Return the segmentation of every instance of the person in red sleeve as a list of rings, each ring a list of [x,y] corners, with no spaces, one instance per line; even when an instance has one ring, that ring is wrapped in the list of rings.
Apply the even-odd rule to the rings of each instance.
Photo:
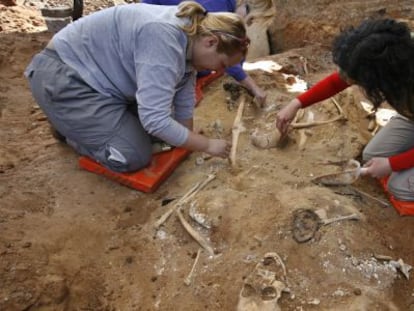
[[[294,99],[277,114],[276,125],[282,135],[286,133],[289,125],[299,109],[304,108],[328,98],[342,91],[351,85],[359,85],[376,110],[384,102],[388,102],[398,113],[367,145],[363,152],[364,165],[367,169],[367,175],[377,178],[382,178],[389,176],[387,187],[389,192],[397,199],[403,201],[414,201],[414,40],[406,24],[391,19],[365,20],[356,28],[350,27],[339,35],[334,41],[332,53],[334,62],[340,69],[319,82],[307,91]]]

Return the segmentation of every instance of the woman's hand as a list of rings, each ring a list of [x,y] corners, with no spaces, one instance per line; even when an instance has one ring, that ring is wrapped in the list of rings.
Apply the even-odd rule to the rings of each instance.
[[[366,169],[365,175],[368,175],[375,178],[379,178],[390,175],[392,173],[392,169],[390,164],[388,158],[378,157],[374,158],[373,158],[366,162],[364,166]]]
[[[205,136],[195,132],[190,131],[187,140],[181,147],[191,150],[204,152],[213,156],[217,156],[222,158],[226,158],[229,156],[231,148],[231,143],[225,140],[221,139],[211,139]]]
[[[291,102],[278,112],[277,116],[276,117],[276,126],[277,128],[280,132],[282,136],[286,135],[288,129],[290,124],[295,116],[296,116],[297,111],[301,108],[301,102],[296,98],[291,101]]]
[[[231,143],[225,140],[219,139],[209,139],[208,146],[205,152],[213,156],[217,156],[223,158],[228,158],[230,153],[231,147]]]
[[[253,79],[249,76],[247,76],[244,80],[240,81],[240,84],[246,88],[254,97],[260,107],[264,107],[266,103],[267,94],[262,88],[257,85]]]

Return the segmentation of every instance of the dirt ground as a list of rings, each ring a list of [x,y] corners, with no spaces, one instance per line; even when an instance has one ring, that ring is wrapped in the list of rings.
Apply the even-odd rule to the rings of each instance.
[[[364,99],[357,88],[351,88],[336,97],[346,118],[324,125],[292,130],[286,142],[277,148],[262,149],[251,144],[252,133],[269,134],[274,127],[275,113],[295,95],[294,82],[311,85],[334,70],[329,51],[330,41],[340,28],[371,16],[388,16],[414,23],[414,9],[411,1],[377,0],[361,1],[274,1],[277,13],[269,29],[271,48],[275,54],[254,60],[277,62],[273,71],[255,70],[248,72],[269,93],[267,107],[260,109],[242,89],[239,93],[247,98],[242,120],[244,129],[239,138],[236,167],[232,168],[227,160],[203,158],[202,154],[193,152],[153,194],[144,194],[97,175],[81,170],[78,166],[78,155],[51,136],[46,118],[34,102],[22,73],[33,55],[42,49],[51,37],[38,10],[46,1],[18,1],[13,7],[0,4],[0,296],[0,310],[235,310],[253,276],[265,279],[258,269],[267,253],[277,253],[278,269],[272,277],[283,284],[284,289],[277,303],[281,310],[414,310],[414,282],[410,271],[408,280],[393,264],[400,259],[407,264],[414,265],[414,252],[411,239],[414,235],[414,217],[402,217],[391,207],[384,207],[377,201],[356,195],[354,189],[365,192],[384,202],[388,200],[377,181],[364,176],[348,187],[324,187],[312,183],[313,177],[339,170],[336,166],[325,163],[359,159],[363,148],[373,135],[368,129],[367,113],[359,103]],[[231,129],[241,99],[222,88],[233,80],[223,77],[206,87],[203,101],[196,107],[196,124],[209,136],[231,138]],[[186,231],[175,213],[157,230],[153,224],[194,185],[213,173],[215,177],[182,208],[183,216],[214,251],[212,256],[205,249],[200,253],[189,286],[185,282],[201,246]],[[305,242],[299,243],[293,238],[298,229],[293,223],[299,209],[325,211],[328,218],[355,213],[360,218],[323,225]],[[331,100],[307,109],[298,122],[328,120],[339,114]],[[248,298],[275,306],[267,310],[277,310],[276,297],[254,289]],[[86,14],[112,4],[108,2],[85,2]]]

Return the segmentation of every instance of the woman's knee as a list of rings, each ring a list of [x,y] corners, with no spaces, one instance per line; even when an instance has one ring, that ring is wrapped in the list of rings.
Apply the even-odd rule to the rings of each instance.
[[[152,154],[151,148],[142,148],[139,152],[135,152],[131,149],[127,150],[120,150],[120,149],[110,145],[107,145],[105,149],[105,163],[102,163],[110,169],[116,172],[120,172],[122,173],[127,172],[131,172],[136,171],[143,168],[149,164],[151,160]]]
[[[392,174],[388,181],[387,187],[389,192],[397,199],[403,201],[414,201],[414,176],[408,176],[405,174]]]

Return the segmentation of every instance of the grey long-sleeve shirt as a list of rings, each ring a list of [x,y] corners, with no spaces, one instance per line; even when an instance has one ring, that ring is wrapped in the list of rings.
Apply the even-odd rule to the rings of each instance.
[[[65,63],[74,68],[89,85],[102,94],[128,101],[136,98],[138,106],[138,114],[145,131],[173,145],[181,145],[188,139],[188,130],[177,121],[191,119],[193,115],[194,99],[195,72],[186,56],[187,52],[188,39],[186,33],[178,26],[183,25],[186,21],[176,17],[177,7],[163,6],[155,6],[143,4],[127,4],[103,10],[82,18],[64,28],[54,36],[53,41],[56,51]]]

